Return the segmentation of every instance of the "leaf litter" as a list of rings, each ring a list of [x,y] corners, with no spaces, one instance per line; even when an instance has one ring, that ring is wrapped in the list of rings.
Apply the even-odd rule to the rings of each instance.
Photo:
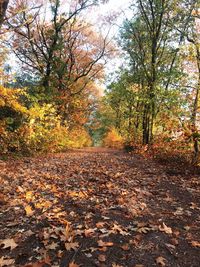
[[[198,177],[168,177],[162,166],[141,156],[128,154],[121,151],[110,150],[100,149],[77,150],[66,153],[43,156],[26,160],[9,160],[1,167],[0,174],[1,203],[2,207],[0,214],[0,266],[32,267],[55,266],[67,267],[90,266],[150,266],[172,266],[178,265],[185,267],[199,264],[199,252],[200,247],[199,224],[199,182]]]

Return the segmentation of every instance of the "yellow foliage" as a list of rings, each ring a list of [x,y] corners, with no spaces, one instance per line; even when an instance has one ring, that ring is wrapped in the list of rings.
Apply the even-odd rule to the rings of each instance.
[[[27,112],[27,110],[21,103],[20,105],[19,98],[20,96],[25,94],[25,91],[21,89],[6,88],[1,85],[0,86],[0,107],[5,107],[5,106],[9,107],[18,112],[25,113]]]
[[[122,148],[123,146],[124,141],[122,137],[114,127],[112,127],[108,132],[103,141],[103,145],[107,147],[116,148]]]

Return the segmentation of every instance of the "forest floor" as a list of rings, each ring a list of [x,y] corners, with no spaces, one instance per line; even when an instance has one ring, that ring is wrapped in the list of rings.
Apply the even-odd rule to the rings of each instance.
[[[0,266],[53,267],[82,267],[106,267],[149,267],[153,266],[188,267],[200,267],[200,180],[199,175],[189,172],[182,173],[136,154],[130,154],[117,150],[112,150],[97,148],[71,151],[66,153],[14,160],[0,161]]]

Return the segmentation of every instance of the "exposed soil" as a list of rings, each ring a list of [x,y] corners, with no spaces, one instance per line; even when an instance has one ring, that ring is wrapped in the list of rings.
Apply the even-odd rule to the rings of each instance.
[[[88,267],[118,267],[122,266],[135,267],[167,266],[172,267],[200,267],[200,175],[184,172],[170,172],[170,167],[163,166],[154,161],[136,154],[132,155],[121,151],[97,148],[80,150],[34,158],[25,158],[18,160],[9,160],[5,162],[0,161],[0,202],[1,206],[0,215],[0,266],[53,267],[75,267],[79,266]]]

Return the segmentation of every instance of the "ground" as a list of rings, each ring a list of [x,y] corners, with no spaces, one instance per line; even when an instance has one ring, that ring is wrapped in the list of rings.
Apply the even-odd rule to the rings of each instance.
[[[0,215],[0,266],[53,267],[74,267],[81,266],[88,267],[99,266],[118,267],[122,266],[135,267],[167,266],[172,267],[200,267],[200,199],[199,188],[200,182],[199,175],[188,172],[177,172],[155,162],[140,155],[127,153],[122,151],[103,149],[93,149],[77,150],[66,153],[14,160],[0,161],[0,202],[1,206]]]

